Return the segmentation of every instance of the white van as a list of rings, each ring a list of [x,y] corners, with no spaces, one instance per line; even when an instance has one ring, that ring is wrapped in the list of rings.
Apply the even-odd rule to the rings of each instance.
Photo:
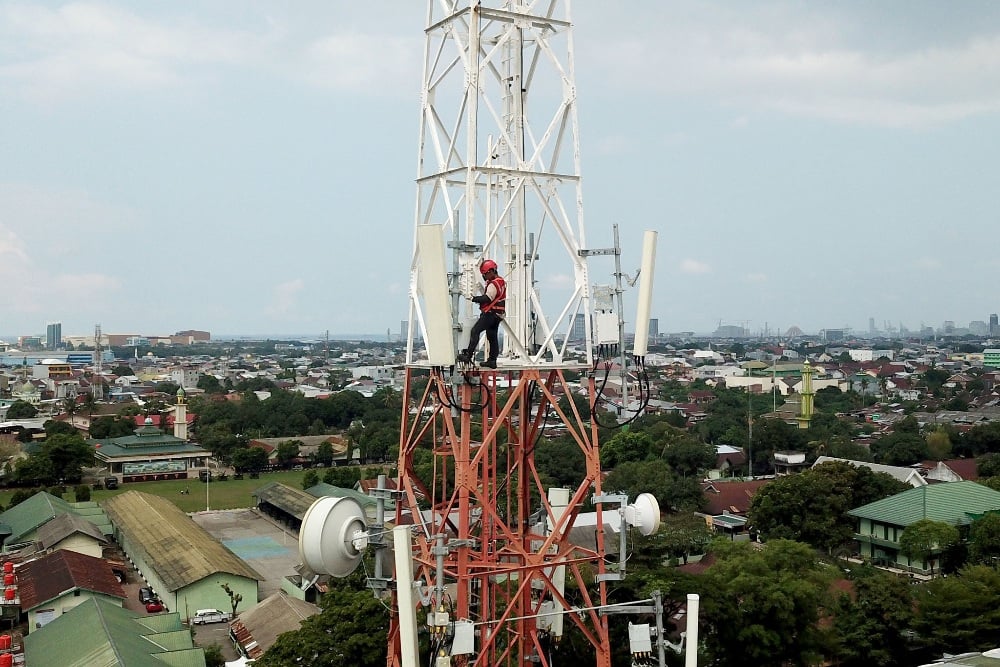
[[[228,612],[224,612],[217,609],[201,609],[196,611],[194,615],[191,619],[191,624],[204,624],[226,622],[230,622],[232,615]]]

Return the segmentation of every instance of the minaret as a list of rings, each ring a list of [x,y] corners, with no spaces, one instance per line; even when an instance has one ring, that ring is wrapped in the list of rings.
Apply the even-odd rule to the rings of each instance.
[[[188,440],[188,430],[186,418],[186,401],[184,388],[179,387],[176,396],[176,404],[174,412],[174,422],[173,433],[174,437],[184,440]]]
[[[814,399],[815,393],[813,389],[812,380],[813,370],[807,359],[803,365],[802,374],[801,403],[801,409],[798,421],[800,429],[807,429],[810,425],[814,410]]]

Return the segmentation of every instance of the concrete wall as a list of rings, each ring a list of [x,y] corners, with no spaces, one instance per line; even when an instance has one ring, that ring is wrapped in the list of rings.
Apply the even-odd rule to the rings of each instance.
[[[232,611],[231,600],[221,584],[228,584],[231,589],[243,597],[237,608],[237,613],[256,605],[258,601],[258,582],[241,576],[225,573],[217,573],[176,591],[173,595],[177,605],[171,609],[180,613],[182,619],[187,620],[199,609],[213,608],[228,612]]]
[[[39,627],[39,617],[41,612],[41,620],[47,623],[93,597],[110,602],[122,607],[122,599],[115,597],[80,589],[77,589],[66,594],[44,603],[33,609],[28,611],[28,621],[29,633],[36,631]]]

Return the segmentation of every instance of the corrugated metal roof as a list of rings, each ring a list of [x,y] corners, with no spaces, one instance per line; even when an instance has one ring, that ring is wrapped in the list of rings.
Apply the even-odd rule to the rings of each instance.
[[[15,544],[40,526],[61,514],[73,511],[73,507],[66,501],[45,492],[39,492],[26,500],[0,514],[0,523],[6,524],[12,528],[12,534],[7,540],[7,544]]]
[[[49,601],[73,589],[82,589],[123,599],[127,596],[112,571],[111,566],[102,559],[68,550],[57,550],[51,554],[25,563],[18,568],[16,573],[21,605],[24,610],[29,610]]]
[[[103,544],[108,541],[100,529],[88,520],[72,512],[62,514],[43,525],[38,530],[36,539],[42,550],[47,550],[64,539],[76,533],[81,533],[89,536]]]
[[[1000,493],[970,480],[929,485],[912,489],[849,511],[849,515],[904,527],[925,518],[957,525],[971,524],[970,514],[981,514],[988,511],[1000,509]]]
[[[322,482],[313,486],[306,490],[314,499],[325,496],[338,497],[348,497],[354,499],[363,507],[375,506],[377,502],[374,498],[357,490],[339,487]],[[387,510],[390,506],[394,507],[393,501],[387,501]]]
[[[166,499],[136,491],[129,491],[104,501],[102,505],[114,524],[136,548],[143,550],[144,559],[155,571],[169,591],[173,592],[218,572],[223,572],[260,581],[262,577],[242,560],[198,525],[187,515]]]
[[[310,603],[290,597],[283,592],[279,591],[242,613],[233,625],[234,632],[243,637],[242,643],[244,648],[253,641],[257,644],[251,649],[249,657],[257,659],[274,643],[280,634],[299,629],[303,620],[320,612],[320,608]]]
[[[178,613],[158,615],[162,622],[170,626],[165,636],[145,628],[139,615],[108,602],[92,598],[61,615],[40,630],[34,631],[24,639],[26,665],[58,665],[62,667],[163,667],[165,663],[179,667],[205,667],[204,650],[193,647],[190,633],[182,626]],[[165,648],[164,644],[175,644],[177,649]]]
[[[271,482],[253,491],[252,495],[277,507],[302,520],[306,512],[317,498],[305,491],[277,482]]]

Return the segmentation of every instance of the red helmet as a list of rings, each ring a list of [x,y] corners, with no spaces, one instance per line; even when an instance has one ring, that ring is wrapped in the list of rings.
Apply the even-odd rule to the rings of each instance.
[[[481,274],[485,274],[491,270],[497,270],[498,266],[495,261],[489,259],[485,259],[479,267]]]

